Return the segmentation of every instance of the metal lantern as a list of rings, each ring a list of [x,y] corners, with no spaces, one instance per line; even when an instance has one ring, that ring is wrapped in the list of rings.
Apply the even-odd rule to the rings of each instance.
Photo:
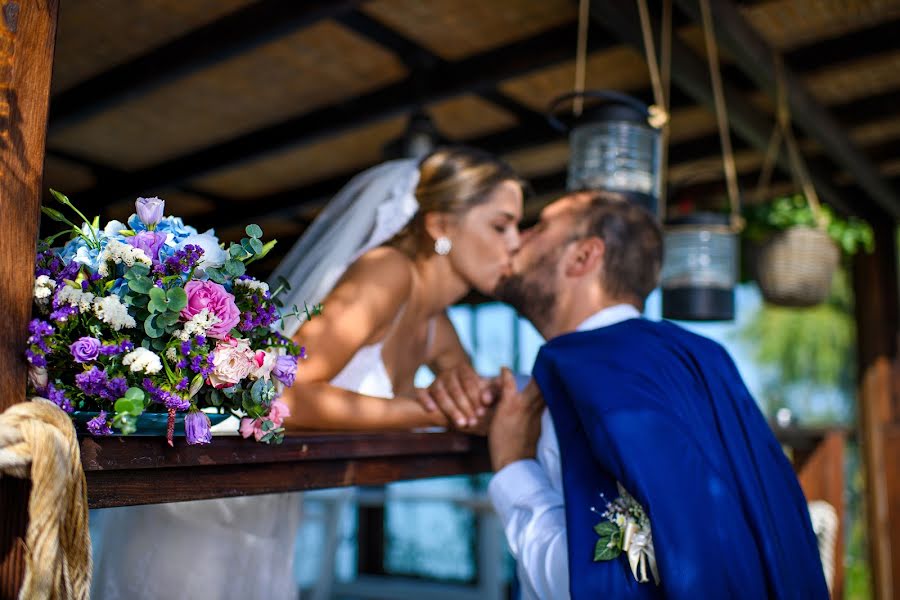
[[[567,187],[571,191],[586,189],[601,189],[618,192],[657,215],[657,204],[661,188],[660,162],[661,150],[661,132],[648,123],[648,107],[636,99],[617,92],[595,90],[565,94],[556,99],[551,106],[549,120],[556,129],[569,132],[570,152]],[[600,101],[585,108],[582,114],[566,123],[553,114],[561,104],[578,98]]]
[[[389,142],[384,149],[384,155],[388,158],[423,158],[432,152],[444,141],[430,117],[424,111],[415,111],[410,117],[406,129],[401,137]]]
[[[735,311],[734,288],[737,279],[739,242],[737,234],[732,226],[730,216],[723,214],[699,212],[667,220],[665,235],[665,253],[661,277],[662,299],[662,316],[669,319],[700,321],[733,320]]]

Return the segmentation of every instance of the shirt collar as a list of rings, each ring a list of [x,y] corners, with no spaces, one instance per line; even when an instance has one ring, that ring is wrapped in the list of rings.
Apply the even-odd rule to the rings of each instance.
[[[632,305],[623,303],[602,309],[586,319],[577,327],[576,331],[586,331],[615,324],[629,319],[642,317],[640,311]]]

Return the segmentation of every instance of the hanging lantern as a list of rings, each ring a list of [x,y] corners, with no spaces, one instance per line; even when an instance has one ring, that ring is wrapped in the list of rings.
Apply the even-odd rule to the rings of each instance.
[[[566,93],[552,103],[548,117],[554,128],[569,133],[570,151],[567,185],[567,190],[598,189],[618,192],[657,215],[661,184],[660,168],[661,142],[660,130],[648,124],[649,108],[635,98],[616,92],[601,90]],[[601,101],[586,107],[579,117],[563,119],[554,114],[562,104],[580,98]]]
[[[739,238],[728,214],[698,212],[685,216],[669,219],[666,224],[665,237],[665,254],[661,277],[662,299],[662,316],[667,319],[701,321],[732,320],[735,312],[734,289],[737,279]]]
[[[384,149],[384,155],[388,158],[423,158],[437,148],[444,141],[428,114],[418,109],[410,117],[406,129],[401,137],[389,142]]]

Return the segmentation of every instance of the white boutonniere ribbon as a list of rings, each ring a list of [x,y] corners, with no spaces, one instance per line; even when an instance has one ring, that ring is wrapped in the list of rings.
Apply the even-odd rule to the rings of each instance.
[[[625,554],[634,577],[639,583],[649,582],[648,569],[655,583],[659,585],[660,580],[652,540],[650,522],[642,506],[626,491],[622,485],[618,483],[619,497],[613,501],[606,504],[606,510],[599,515],[605,519],[593,527],[600,538],[595,544],[594,562],[616,559],[621,553]]]

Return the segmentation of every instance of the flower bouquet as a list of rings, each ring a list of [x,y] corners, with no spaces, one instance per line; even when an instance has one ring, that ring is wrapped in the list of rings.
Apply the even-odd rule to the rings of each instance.
[[[211,441],[209,412],[241,417],[240,434],[267,443],[282,442],[287,406],[276,398],[283,388],[293,383],[298,362],[306,352],[272,328],[283,316],[269,285],[245,274],[245,266],[265,256],[276,242],[261,242],[262,231],[256,224],[246,227],[246,237],[224,249],[212,232],[200,233],[174,216],[164,216],[164,201],[158,198],[139,198],[127,225],[114,220],[99,228],[99,219],[89,220],[63,195],[51,189],[55,198],[84,221],[78,226],[57,210],[44,206],[43,213],[66,226],[65,230],[38,243],[33,300],[39,317],[31,320],[26,355],[29,364],[29,392],[45,397],[73,416],[90,416],[85,427],[92,435],[133,434],[147,417],[158,417],[165,423],[168,442],[172,444],[176,419],[183,422],[188,444],[205,444]],[[72,236],[62,247],[51,247],[57,237],[68,234]]]

